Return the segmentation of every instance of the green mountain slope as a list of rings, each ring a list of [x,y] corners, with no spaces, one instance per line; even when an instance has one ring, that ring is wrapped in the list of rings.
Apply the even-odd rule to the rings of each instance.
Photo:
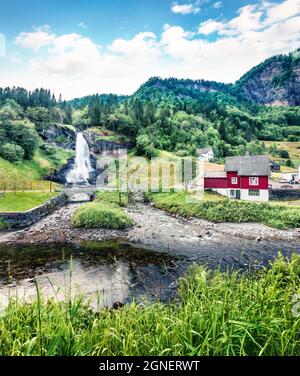
[[[253,101],[258,104],[279,105],[300,106],[300,49],[295,52],[285,55],[275,56],[265,61],[252,69],[247,73],[235,84],[238,91],[240,90],[247,99]]]

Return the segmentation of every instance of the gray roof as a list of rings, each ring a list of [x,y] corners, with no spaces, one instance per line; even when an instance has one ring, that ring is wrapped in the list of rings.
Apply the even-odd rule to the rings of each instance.
[[[246,156],[227,157],[225,160],[225,172],[231,172],[236,171],[241,176],[270,176],[270,158],[266,155],[244,155]]]
[[[227,177],[227,173],[224,171],[207,171],[204,173],[204,177],[209,178],[225,178]]]
[[[197,149],[197,151],[198,155],[205,154],[209,152],[209,151],[213,151],[212,150],[211,148],[199,148],[201,149]]]

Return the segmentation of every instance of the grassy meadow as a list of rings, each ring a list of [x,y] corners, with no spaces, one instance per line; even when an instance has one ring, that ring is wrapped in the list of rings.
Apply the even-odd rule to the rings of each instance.
[[[25,160],[20,163],[12,163],[0,157],[0,192],[4,190],[14,190],[16,186],[17,190],[49,190],[49,182],[41,180],[45,175],[51,174],[51,170],[61,168],[74,153],[55,146],[51,155],[46,154],[43,150],[37,149],[33,159],[29,161]],[[56,187],[59,185],[52,185]]]
[[[296,171],[298,166],[300,163],[300,142],[278,141],[264,141],[265,147],[269,148],[275,145],[278,150],[287,150],[289,154],[290,159],[293,163],[295,167],[289,167],[284,165],[288,159],[282,158],[279,156],[274,156],[270,155],[270,159],[274,161],[279,162],[281,165],[281,172],[291,172]],[[275,176],[277,176],[276,173]]]
[[[0,212],[23,212],[29,210],[42,204],[46,201],[53,197],[57,195],[57,192],[43,192],[33,191],[19,192],[13,193],[15,192],[6,192],[4,197],[0,195]]]

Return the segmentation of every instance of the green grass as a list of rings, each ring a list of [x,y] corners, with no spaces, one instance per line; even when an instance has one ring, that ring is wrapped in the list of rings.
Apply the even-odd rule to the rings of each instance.
[[[133,223],[130,217],[124,212],[122,208],[115,204],[110,203],[101,201],[103,202],[93,202],[85,204],[78,208],[73,215],[72,220],[72,224],[74,227],[93,228],[118,229],[123,229],[132,225]]]
[[[96,197],[95,201],[98,202],[104,202],[118,205],[123,206],[127,206],[128,202],[128,194],[126,193],[112,192],[103,192],[100,191],[96,192]]]
[[[174,303],[164,304],[157,302],[140,306],[134,303],[119,310],[100,309],[95,313],[83,302],[83,297],[69,298],[62,302],[53,300],[43,303],[40,294],[39,287],[36,301],[30,304],[24,304],[11,300],[9,306],[0,316],[0,355],[42,355],[55,356],[87,355],[98,356],[195,355],[288,356],[300,354],[300,317],[292,314],[297,312],[293,298],[300,290],[300,257],[294,255],[289,263],[281,256],[274,263],[271,268],[262,270],[255,274],[223,273],[216,271],[210,271],[200,266],[193,266],[185,277],[181,279],[178,300]]]
[[[7,190],[12,189],[15,183],[17,190],[30,189],[40,189],[41,185],[41,178],[46,175],[50,174],[51,169],[60,169],[75,152],[56,147],[51,147],[52,154],[48,154],[41,149],[37,150],[32,161],[25,161],[15,164],[7,161],[0,157],[0,190],[5,186]],[[42,189],[46,189],[47,182],[44,182]]]
[[[0,179],[1,181],[5,179],[7,180],[12,179],[14,174],[17,178],[29,178],[35,180],[40,178],[45,171],[42,163],[40,163],[40,159],[36,158],[31,161],[24,161],[18,164],[14,164],[7,161],[0,157]]]
[[[262,223],[269,226],[280,229],[295,228],[300,227],[300,210],[296,207],[289,207],[281,205],[271,205],[267,203],[256,203],[217,198],[213,200],[208,197],[203,201],[195,203],[186,203],[186,193],[149,193],[148,198],[155,203],[156,207],[165,211],[182,215],[182,216],[203,218],[215,222],[233,222],[237,223],[248,222],[255,222]]]
[[[283,206],[291,208],[298,208],[299,211],[300,209],[300,199],[296,199],[296,200],[285,201],[279,200],[275,200],[269,201],[269,204],[272,206]]]
[[[6,192],[5,197],[0,197],[0,212],[23,212],[38,206],[44,203],[44,202],[57,195],[57,193],[53,192],[52,193],[36,192],[16,192],[16,195],[12,192]]]
[[[59,169],[64,165],[66,164],[69,158],[75,155],[75,152],[72,150],[67,150],[60,147],[55,146],[51,146],[50,149],[48,147],[48,152],[41,150],[36,153],[36,155],[38,162],[46,168],[46,172],[49,173],[51,169]]]
[[[300,143],[297,141],[293,142],[285,141],[264,141],[265,146],[268,148],[272,147],[275,144],[278,150],[287,150],[289,153],[290,158],[292,161],[295,167],[294,168],[290,168],[285,166],[287,159],[280,158],[279,156],[270,155],[270,159],[278,162],[282,165],[281,168],[281,172],[285,172],[296,171],[297,167],[300,162]]]

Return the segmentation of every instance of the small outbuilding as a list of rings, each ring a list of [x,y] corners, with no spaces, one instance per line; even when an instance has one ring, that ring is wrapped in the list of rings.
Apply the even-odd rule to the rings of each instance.
[[[202,149],[197,149],[197,155],[199,160],[206,161],[212,161],[214,158],[214,153],[212,149],[213,148],[200,148]]]

